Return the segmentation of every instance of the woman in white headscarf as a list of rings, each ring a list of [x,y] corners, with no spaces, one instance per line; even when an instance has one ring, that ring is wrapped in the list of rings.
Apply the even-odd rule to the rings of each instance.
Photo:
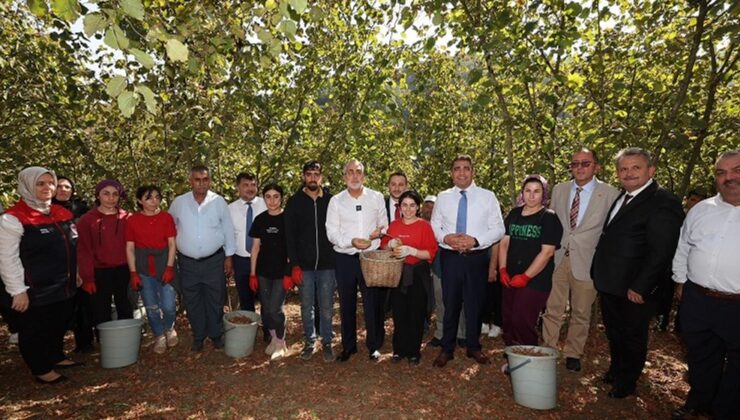
[[[62,207],[51,202],[55,192],[57,179],[53,171],[40,167],[29,167],[20,172],[18,179],[18,192],[21,199],[0,217],[0,275],[5,290],[0,290],[0,299],[4,299],[18,315],[19,343],[21,355],[38,382],[46,384],[55,384],[67,380],[58,370],[82,365],[67,358],[63,351],[63,340],[72,312],[72,303],[76,288],[75,232],[72,213]]]

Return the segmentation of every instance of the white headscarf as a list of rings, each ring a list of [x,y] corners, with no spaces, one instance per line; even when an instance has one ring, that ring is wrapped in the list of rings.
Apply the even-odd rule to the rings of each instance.
[[[48,200],[39,200],[36,196],[35,187],[38,180],[41,176],[48,173],[53,177],[55,185],[57,182],[57,178],[55,173],[51,170],[41,167],[34,166],[23,169],[18,176],[18,185],[17,189],[18,193],[29,206],[44,213],[49,214],[51,203],[51,198]]]

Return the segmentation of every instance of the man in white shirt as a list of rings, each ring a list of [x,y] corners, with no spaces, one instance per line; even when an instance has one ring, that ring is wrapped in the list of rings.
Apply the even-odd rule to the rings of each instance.
[[[557,349],[566,306],[570,307],[570,320],[563,353],[566,358],[566,369],[576,372],[582,370],[580,361],[589,333],[592,306],[597,296],[590,274],[591,261],[610,207],[619,194],[615,188],[597,179],[595,175],[601,168],[596,154],[588,148],[581,148],[573,154],[570,164],[570,168],[573,179],[555,186],[552,193],[551,209],[555,211],[563,227],[563,235],[560,248],[555,255],[556,268],[553,274],[552,289],[548,298],[545,314],[543,318],[543,340],[545,345]]]
[[[353,159],[346,164],[344,170],[344,178],[347,188],[331,198],[327,211],[326,222],[326,234],[336,253],[336,276],[340,307],[342,345],[343,349],[338,361],[345,362],[357,351],[357,328],[356,324],[357,304],[357,287],[361,290],[363,302],[365,323],[367,332],[366,344],[370,360],[378,360],[380,356],[379,349],[383,346],[384,336],[384,298],[387,288],[366,287],[360,266],[359,253],[364,250],[373,250],[379,247],[383,228],[387,227],[387,217],[382,194],[363,186],[365,176],[363,163]]]
[[[488,358],[482,353],[479,338],[481,331],[482,315],[488,278],[489,258],[488,254],[489,248],[503,237],[505,230],[499,203],[493,192],[476,186],[473,180],[475,174],[471,157],[467,155],[458,155],[452,162],[451,178],[455,186],[438,194],[432,215],[431,224],[441,249],[443,299],[445,308],[443,326],[442,349],[433,364],[438,367],[443,367],[454,358],[455,341],[460,311],[464,302],[466,329],[466,356],[474,359],[481,364],[488,363]]]
[[[241,310],[255,311],[255,293],[249,288],[249,279],[251,272],[250,261],[253,238],[249,236],[249,230],[256,216],[267,209],[263,199],[257,195],[258,185],[256,176],[251,173],[239,173],[236,178],[236,185],[239,198],[233,202],[229,204],[229,210],[234,228],[235,243],[236,251],[233,257],[234,274]]]
[[[233,226],[226,201],[219,195],[210,190],[211,180],[208,167],[195,165],[191,170],[189,179],[192,191],[176,197],[169,209],[177,229],[177,237],[178,263],[183,300],[191,326],[193,337],[192,351],[198,352],[203,349],[203,343],[206,337],[210,338],[215,348],[223,348],[223,305],[226,295],[226,277],[233,273],[232,257],[235,251]]]
[[[737,324],[740,319],[740,204],[740,149],[722,153],[715,165],[715,181],[719,194],[698,203],[689,212],[684,222],[673,262],[673,278],[678,284],[676,290],[681,306],[680,314],[681,334],[687,347],[689,393],[685,405],[672,413],[675,420],[708,413],[715,419],[740,419],[740,329]]]

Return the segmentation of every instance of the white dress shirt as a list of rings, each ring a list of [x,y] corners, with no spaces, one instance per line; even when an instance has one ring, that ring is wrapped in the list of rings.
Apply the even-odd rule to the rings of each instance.
[[[579,211],[577,217],[576,226],[580,226],[589,204],[593,192],[596,186],[596,178],[592,177],[590,181],[583,186],[579,196]],[[578,186],[575,181],[571,181],[569,200],[568,205],[568,211],[570,211],[572,206],[573,200],[575,198],[576,190]]]
[[[190,258],[203,258],[213,254],[223,247],[226,256],[231,256],[235,253],[234,230],[227,204],[223,197],[209,190],[201,204],[197,203],[191,191],[175,198],[169,209],[170,213],[174,219],[177,230],[176,242],[178,251]]]
[[[499,202],[492,191],[478,187],[473,182],[466,190],[467,199],[467,213],[466,234],[475,238],[479,245],[474,250],[487,248],[504,237],[505,229]],[[451,247],[443,242],[446,235],[456,233],[457,213],[462,190],[456,186],[438,194],[431,218],[432,227],[441,248],[451,249]]]
[[[336,252],[351,255],[361,252],[351,244],[353,238],[362,238],[369,239],[369,235],[378,227],[387,226],[387,217],[384,198],[382,194],[364,186],[361,195],[357,198],[352,197],[346,189],[331,198],[327,209],[326,226],[327,236]],[[368,250],[379,249],[380,239],[374,239]]]
[[[248,209],[247,201],[240,198],[229,204],[229,210],[234,228],[235,236],[235,244],[236,250],[235,254],[242,257],[251,257],[251,250],[246,250],[246,237],[248,233],[246,230],[246,217]],[[256,196],[252,201],[252,221],[259,214],[267,210],[266,205],[263,198]]]
[[[740,206],[734,206],[724,201],[719,193],[713,197],[700,202],[691,209],[684,221],[676,252],[673,261],[673,280],[678,283],[684,283],[688,280],[707,288],[722,292],[740,294],[740,228]]]
[[[643,186],[629,193],[622,194],[612,209],[609,218],[609,224],[616,215],[620,210],[627,194],[631,195],[630,201],[634,199],[637,195],[647,188],[648,186],[654,182],[651,177]]]

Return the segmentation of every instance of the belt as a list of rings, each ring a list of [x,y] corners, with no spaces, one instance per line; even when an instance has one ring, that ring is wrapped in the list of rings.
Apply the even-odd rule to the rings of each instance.
[[[729,300],[740,301],[740,293],[734,293],[719,291],[707,288],[696,283],[692,282],[703,294],[707,296],[725,300]]]
[[[184,254],[178,252],[178,256],[187,259],[195,261],[201,261],[209,259],[214,257],[218,255],[222,252],[224,251],[220,247],[217,251],[210,255],[204,257],[196,258],[190,257]]]
[[[463,252],[459,252],[452,250],[444,248],[443,249],[447,251],[452,253],[456,253],[462,256],[476,256],[480,255],[487,254],[489,250],[491,247],[490,246],[485,248]]]

